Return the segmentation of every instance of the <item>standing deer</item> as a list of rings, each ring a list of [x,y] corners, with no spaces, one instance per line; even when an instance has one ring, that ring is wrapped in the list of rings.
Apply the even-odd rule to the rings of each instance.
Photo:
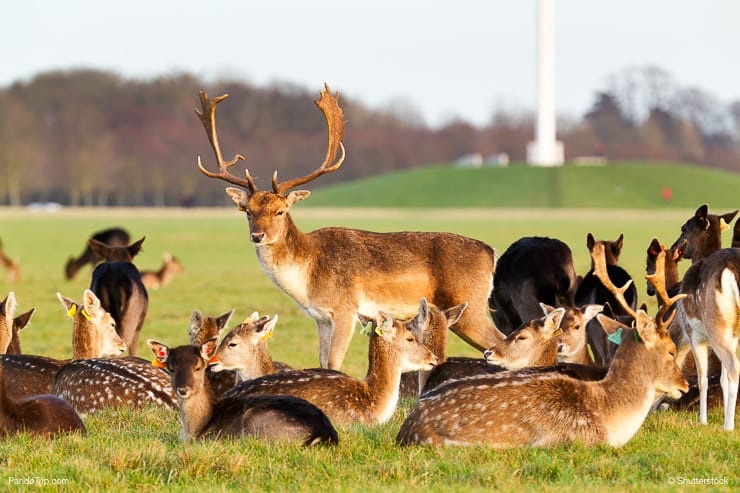
[[[302,177],[278,182],[276,171],[272,180],[273,192],[259,191],[248,170],[244,179],[227,172],[229,168],[245,157],[238,155],[228,162],[223,159],[216,132],[215,108],[227,95],[210,100],[204,90],[199,93],[203,111],[196,111],[206,131],[219,167],[218,173],[207,170],[198,158],[198,168],[206,176],[223,180],[243,188],[227,187],[226,191],[239,210],[246,212],[250,233],[261,267],[270,279],[316,321],[319,337],[321,367],[337,369],[341,366],[351,339],[358,313],[371,314],[384,311],[399,319],[408,319],[415,315],[419,300],[424,297],[438,307],[445,308],[468,302],[469,306],[452,330],[464,340],[480,350],[490,347],[503,338],[490,319],[487,305],[492,286],[495,263],[495,250],[483,242],[450,233],[406,232],[382,233],[335,227],[323,228],[306,234],[297,228],[289,212],[290,208],[310,195],[309,191],[293,189],[339,169],[344,159],[343,135],[344,117],[336,95],[332,95],[327,84],[317,103],[328,123],[328,146],[325,160],[316,170]]]
[[[26,432],[38,435],[54,435],[62,433],[75,433],[86,434],[86,429],[80,417],[69,403],[57,397],[44,394],[18,398],[13,397],[6,392],[6,386],[16,385],[13,380],[5,378],[3,366],[0,364],[0,438],[18,433]]]
[[[165,252],[162,267],[156,271],[146,270],[141,272],[141,278],[142,282],[147,289],[157,289],[166,286],[172,279],[176,275],[184,271],[184,268],[181,262],[176,257],[172,256],[169,252]]]
[[[122,355],[126,347],[116,332],[115,323],[111,316],[100,306],[100,302],[92,291],[85,289],[82,305],[57,293],[57,297],[64,308],[68,316],[72,318],[72,359],[78,360]],[[12,388],[5,389],[17,398],[38,394],[49,394],[56,375],[65,365],[69,364],[71,360],[61,360],[37,355],[19,354],[0,355],[0,362],[4,368],[6,379],[13,382]]]
[[[516,446],[552,446],[573,441],[580,441],[588,445],[605,444],[615,447],[623,446],[637,432],[650,410],[657,393],[662,392],[677,396],[689,388],[675,361],[675,346],[666,330],[662,308],[654,320],[641,310],[636,315],[636,329],[622,329],[621,344],[605,378],[594,381],[583,381],[552,372],[534,372],[530,373],[504,372],[454,381],[443,385],[422,396],[401,427],[396,439],[400,445],[420,444],[451,445],[486,444],[501,448]],[[666,306],[676,302],[675,297]]]
[[[65,265],[65,277],[69,280],[73,279],[79,270],[87,264],[94,266],[104,259],[92,249],[88,242],[85,246],[85,249],[79,257],[70,257]],[[130,240],[130,235],[124,228],[115,227],[96,232],[91,238],[111,246],[125,246],[129,244]]]
[[[559,240],[545,237],[523,237],[511,244],[498,260],[494,277],[494,288],[489,302],[496,325],[503,333],[508,335],[524,323],[541,316],[540,303],[558,306],[573,306],[576,289],[576,276],[571,250],[565,243]]]
[[[100,299],[102,307],[109,312],[115,321],[118,332],[128,347],[129,355],[136,356],[140,331],[145,319],[148,308],[148,294],[142,282],[140,273],[132,262],[134,257],[140,250],[145,237],[134,243],[126,246],[110,246],[94,239],[88,240],[92,250],[106,261],[97,266],[93,272],[90,288]]]
[[[14,292],[10,291],[4,300],[0,304],[0,354],[21,354],[21,350],[20,339],[18,334],[29,322],[35,312],[35,308],[32,308],[28,311],[16,317],[15,313],[17,305],[16,298]]]
[[[5,254],[2,243],[2,240],[0,240],[0,262],[7,271],[7,277],[10,282],[14,282],[20,280],[20,263],[18,259],[12,259]]]
[[[739,210],[721,215],[709,214],[708,204],[702,204],[695,212],[694,216],[688,219],[681,227],[681,233],[671,248],[678,248],[685,244],[683,251],[683,257],[689,259],[694,263],[708,256],[722,248],[721,233],[729,228],[729,224],[737,214]]]
[[[370,426],[385,423],[392,417],[399,399],[399,386],[402,372],[431,369],[437,360],[432,352],[420,343],[402,322],[395,320],[383,312],[378,312],[375,328],[369,334],[369,363],[365,379],[357,379],[335,370],[321,369],[296,370],[270,374],[241,383],[226,393],[224,397],[260,394],[286,394],[303,398],[316,405],[324,411],[333,423],[340,425],[361,424]]]
[[[154,363],[170,371],[172,386],[176,391],[180,410],[182,427],[181,437],[183,441],[204,437],[215,437],[219,438],[249,436],[267,439],[298,441],[305,445],[338,443],[338,435],[327,416],[316,406],[300,398],[283,395],[236,396],[217,400],[214,396],[205,370],[216,349],[216,338],[214,337],[201,346],[188,345],[172,348],[151,339],[147,342],[155,357]]]

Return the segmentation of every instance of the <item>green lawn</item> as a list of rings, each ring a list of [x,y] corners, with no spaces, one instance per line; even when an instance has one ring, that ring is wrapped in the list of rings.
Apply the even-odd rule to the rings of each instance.
[[[47,442],[23,435],[0,441],[0,482],[9,490],[27,491],[28,486],[14,485],[8,479],[33,477],[68,479],[63,491],[246,491],[573,491],[594,490],[675,491],[668,478],[727,477],[731,489],[737,489],[740,434],[721,431],[721,411],[712,411],[708,427],[698,426],[698,414],[669,412],[651,415],[636,436],[624,448],[588,447],[577,444],[549,449],[492,450],[485,448],[397,448],[392,440],[413,402],[405,401],[392,421],[373,430],[358,426],[339,429],[340,445],[334,449],[309,450],[248,440],[181,444],[177,439],[180,424],[176,412],[155,409],[111,411],[84,419],[90,433],[85,437],[65,437]],[[186,344],[189,318],[195,307],[212,316],[236,308],[231,326],[255,311],[281,316],[269,345],[274,358],[299,367],[318,366],[318,346],[315,325],[295,304],[270,283],[257,264],[244,215],[231,208],[207,210],[65,210],[56,214],[32,213],[25,210],[0,209],[0,235],[7,254],[21,259],[22,278],[11,286],[3,277],[1,297],[12,289],[17,295],[19,313],[35,306],[38,311],[22,335],[23,352],[68,357],[71,351],[70,323],[54,293],[58,291],[78,301],[91,276],[87,268],[73,281],[63,280],[63,265],[69,255],[80,253],[89,234],[114,224],[126,227],[134,237],[147,236],[137,264],[141,270],[158,267],[165,249],[179,257],[187,269],[167,287],[150,293],[150,309],[143,331],[139,354],[150,356],[143,340],[153,337],[172,345]],[[698,203],[682,209],[641,211],[630,208],[602,210],[572,209],[372,209],[312,208],[300,203],[293,213],[298,226],[306,231],[327,225],[342,225],[380,231],[403,230],[432,230],[457,232],[486,241],[502,253],[510,243],[524,235],[556,236],[571,245],[579,274],[590,266],[585,240],[588,231],[601,239],[626,234],[621,264],[636,278],[641,301],[646,299],[643,275],[645,251],[652,236],[670,244]],[[344,369],[355,376],[363,376],[367,366],[367,339],[355,336]],[[453,355],[478,355],[454,336],[449,351]]]

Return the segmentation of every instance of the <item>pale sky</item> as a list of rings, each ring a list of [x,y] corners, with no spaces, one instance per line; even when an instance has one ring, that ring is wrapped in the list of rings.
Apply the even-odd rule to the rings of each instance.
[[[122,3],[99,0],[3,0],[0,35],[0,88],[50,69],[93,68],[113,71],[126,78],[146,78],[186,71],[207,81],[226,76],[259,85],[283,80],[317,92],[326,80],[337,91],[373,107],[383,107],[401,101],[416,108],[428,124],[437,125],[457,116],[479,125],[488,121],[495,108],[534,109],[536,105],[536,0],[375,0],[371,1],[241,0],[128,0]],[[559,114],[580,116],[592,105],[594,92],[607,86],[608,77],[632,66],[656,65],[666,70],[680,87],[697,87],[727,103],[740,100],[740,0],[618,0],[555,0],[556,107]]]

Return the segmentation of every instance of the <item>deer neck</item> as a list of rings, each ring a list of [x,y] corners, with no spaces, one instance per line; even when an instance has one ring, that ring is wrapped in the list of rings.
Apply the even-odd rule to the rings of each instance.
[[[99,357],[100,353],[99,347],[100,343],[93,334],[97,330],[93,327],[91,327],[89,322],[85,322],[75,319],[73,329],[73,352],[72,359],[85,359]]]
[[[237,370],[238,377],[242,381],[253,379],[261,376],[270,374],[275,372],[274,363],[267,350],[266,344],[262,343],[255,347],[253,353],[245,359],[246,364]]]
[[[186,441],[198,437],[203,429],[212,417],[215,403],[215,398],[210,384],[207,378],[203,378],[199,388],[195,390],[193,395],[187,399],[183,399],[178,395],[178,401],[180,405],[182,430],[181,435],[181,440]]]
[[[552,338],[546,342],[538,355],[534,358],[529,366],[535,367],[544,366],[551,366],[557,363],[558,345],[557,338]]]
[[[381,337],[372,335],[369,347],[369,356],[368,371],[364,380],[366,384],[370,398],[369,407],[378,419],[381,424],[391,418],[399,399],[399,389],[401,378],[401,359],[395,348],[389,346]]]

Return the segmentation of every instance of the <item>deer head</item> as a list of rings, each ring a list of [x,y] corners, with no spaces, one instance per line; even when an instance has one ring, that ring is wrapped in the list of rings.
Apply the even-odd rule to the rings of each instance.
[[[651,275],[656,272],[656,261],[661,252],[665,250],[665,264],[664,262],[666,288],[669,292],[680,283],[680,276],[678,270],[678,263],[683,256],[687,241],[684,241],[677,247],[666,250],[664,246],[660,244],[657,238],[653,238],[647,250],[646,265],[646,274]],[[647,284],[647,294],[652,297],[656,294],[654,285],[648,279]]]
[[[207,341],[214,337],[218,339],[234,313],[234,309],[224,313],[216,317],[208,317],[203,315],[201,311],[196,309],[192,314],[189,329],[190,344],[194,346],[202,346]]]
[[[684,243],[683,257],[695,262],[721,249],[721,233],[729,228],[729,224],[737,214],[739,210],[721,215],[709,214],[708,204],[702,204],[695,212],[694,216],[688,219],[681,227],[681,233],[670,249],[680,248]]]
[[[91,237],[88,242],[92,250],[101,257],[108,261],[131,262],[136,255],[141,251],[142,245],[146,237],[142,237],[141,239],[128,246],[110,246]]]
[[[217,178],[242,188],[228,187],[226,191],[236,205],[238,210],[246,212],[251,234],[251,240],[257,245],[269,245],[282,239],[292,222],[288,212],[293,205],[309,196],[311,192],[303,190],[290,190],[316,179],[320,176],[338,170],[344,159],[344,148],[342,142],[344,130],[344,119],[343,112],[338,104],[338,95],[332,95],[329,86],[325,83],[325,91],[320,92],[320,99],[315,102],[326,118],[328,129],[328,146],[325,160],[317,169],[305,176],[280,182],[277,179],[277,171],[273,174],[272,183],[273,192],[259,191],[247,169],[245,178],[238,178],[227,170],[239,161],[244,160],[244,156],[237,154],[229,161],[224,161],[218,140],[216,129],[215,112],[216,106],[228,96],[228,93],[210,100],[204,90],[200,91],[202,111],[195,110],[205,129],[215,155],[219,168],[219,172],[211,172],[204,167],[199,156],[198,165],[201,172],[210,178]]]
[[[17,304],[14,292],[11,291],[0,304],[0,354],[21,354],[20,342],[18,332],[26,326],[35,312],[35,307],[15,318],[15,313]]]
[[[272,336],[274,328],[278,320],[278,315],[272,317],[266,316],[261,317],[255,311],[251,316],[246,318],[243,322],[232,329],[222,340],[214,356],[209,362],[213,371],[219,371],[233,369],[238,370],[241,381],[257,377],[272,372],[263,370],[263,365],[273,366],[267,347],[267,340]]]
[[[596,240],[590,231],[587,235],[587,247],[590,253],[598,242],[603,245],[606,257],[606,263],[609,265],[617,265],[623,244],[623,234],[620,234],[617,240],[612,241],[608,240]]]
[[[95,357],[120,356],[126,351],[127,347],[116,331],[116,325],[112,316],[102,307],[98,298],[91,290],[86,289],[83,294],[83,301],[82,305],[58,293],[57,297],[66,311],[67,315],[73,319],[73,359],[77,359]]]

